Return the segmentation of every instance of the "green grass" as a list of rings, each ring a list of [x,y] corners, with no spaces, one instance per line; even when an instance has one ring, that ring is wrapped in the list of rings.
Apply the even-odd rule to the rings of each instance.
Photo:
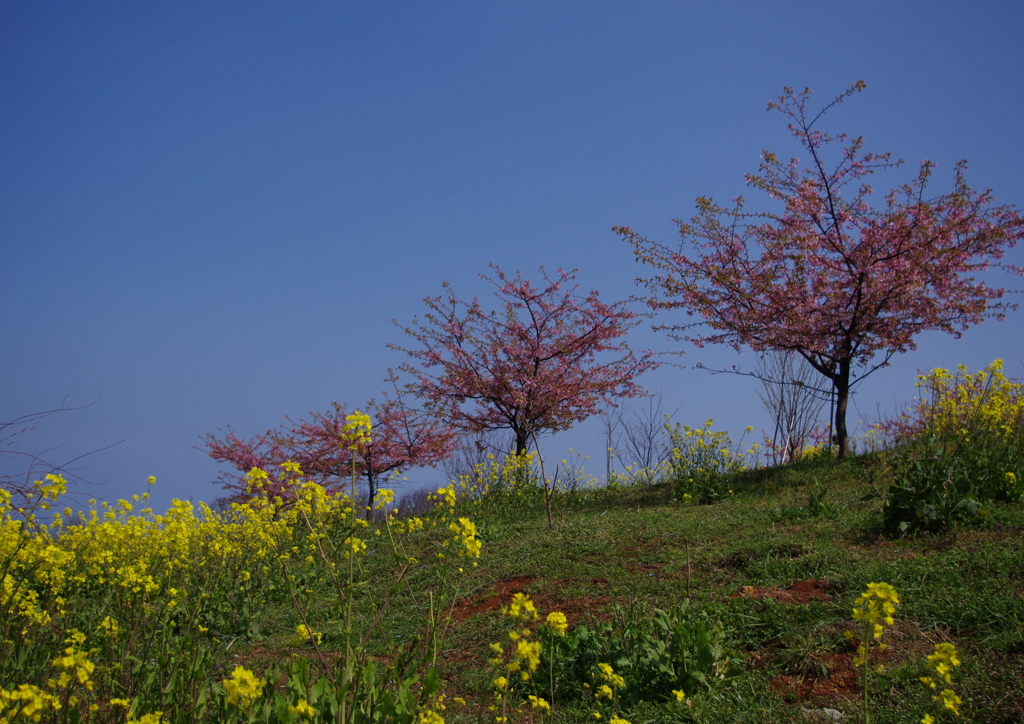
[[[735,481],[732,496],[716,505],[681,507],[667,488],[659,486],[582,492],[554,498],[554,526],[549,529],[542,503],[517,506],[514,514],[495,511],[473,514],[485,548],[478,568],[470,570],[461,585],[453,624],[438,662],[446,691],[470,702],[445,711],[448,721],[475,720],[475,703],[488,682],[488,643],[502,640],[509,628],[494,605],[509,601],[513,589],[528,592],[543,613],[565,610],[573,625],[610,618],[615,604],[637,616],[691,599],[692,610],[724,625],[729,643],[743,663],[742,673],[727,685],[690,697],[687,702],[639,703],[619,710],[632,723],[667,721],[718,722],[808,721],[803,710],[834,708],[856,721],[861,707],[850,660],[854,648],[842,635],[853,628],[852,604],[869,582],[889,582],[902,597],[895,624],[886,633],[885,671],[872,677],[873,722],[919,722],[930,703],[930,693],[918,678],[926,673],[925,658],[939,641],[954,642],[964,664],[955,670],[954,688],[963,699],[963,721],[1024,722],[1024,511],[1020,505],[992,505],[983,527],[954,527],[937,535],[890,539],[881,535],[879,500],[864,501],[879,475],[877,460],[866,456],[837,462],[825,459],[747,473]],[[425,603],[399,591],[388,628],[396,643],[413,636],[422,621]],[[580,701],[555,701],[555,721],[590,722],[593,707]],[[275,637],[271,631],[266,639],[242,651],[249,656],[273,654]],[[295,628],[284,606],[266,616],[280,622],[281,637]],[[388,578],[387,565],[375,571],[373,555],[367,558],[371,580]],[[789,587],[801,582],[815,597],[803,602]],[[430,576],[426,565],[417,575]],[[373,653],[384,654],[378,641]]]

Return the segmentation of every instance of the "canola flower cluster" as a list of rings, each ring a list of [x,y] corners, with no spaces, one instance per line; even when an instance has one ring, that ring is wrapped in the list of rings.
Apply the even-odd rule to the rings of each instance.
[[[346,423],[342,428],[342,436],[348,444],[350,449],[356,451],[372,443],[371,431],[372,427],[371,420],[369,415],[360,411],[356,411],[346,417]]]
[[[861,641],[857,648],[857,653],[853,660],[854,665],[863,668],[862,687],[864,722],[868,721],[870,659],[873,639],[877,641],[876,647],[881,650],[888,646],[881,642],[885,626],[895,624],[894,616],[899,600],[898,594],[890,584],[870,582],[866,590],[854,601],[853,618],[862,625]],[[854,639],[853,633],[847,629],[843,635],[848,639]]]
[[[482,542],[477,536],[477,529],[475,523],[467,517],[454,518],[458,499],[455,484],[451,484],[437,489],[435,493],[428,495],[428,499],[434,503],[436,511],[440,514],[440,518],[433,520],[431,526],[436,527],[442,520],[451,519],[446,528],[453,535],[442,544],[445,549],[455,548],[459,557],[473,559],[471,564],[475,567],[482,551]],[[413,518],[409,522],[396,521],[390,525],[396,530],[412,531],[424,528],[423,521],[418,518]],[[440,551],[437,555],[439,559],[445,559],[445,553]],[[458,572],[464,572],[461,567]]]
[[[274,482],[266,471],[254,469],[246,476],[251,498],[217,511],[202,503],[175,500],[163,516],[146,506],[149,493],[112,504],[90,502],[87,511],[54,510],[66,490],[66,479],[54,474],[37,483],[18,506],[10,492],[0,488],[0,724],[17,720],[40,721],[46,712],[86,708],[91,711],[124,708],[128,722],[161,722],[160,697],[173,696],[161,690],[170,679],[153,654],[161,646],[202,639],[223,619],[225,610],[240,616],[248,606],[258,605],[270,585],[302,591],[320,567],[335,572],[339,561],[367,555],[368,522],[358,517],[352,499],[301,479],[300,466],[288,461]],[[374,533],[397,537],[434,529],[447,531],[441,542],[457,548],[461,557],[480,558],[482,545],[473,522],[467,518],[453,519],[455,492],[450,486],[437,492],[444,505],[429,523],[420,518],[397,519],[393,510]],[[220,684],[230,705],[244,710],[260,696],[265,682],[242,666]],[[197,658],[192,665],[212,671],[214,645],[197,644],[190,649]],[[135,661],[150,669],[154,689],[141,691],[138,679],[127,679]],[[352,444],[369,444],[369,418],[352,420]],[[299,639],[320,644],[323,636],[304,621],[295,630]],[[315,712],[304,699],[289,705],[289,711],[310,718]],[[381,491],[382,501],[394,500],[392,491]],[[287,491],[282,495],[265,494],[269,489]],[[133,697],[119,695],[128,686]]]
[[[888,646],[881,642],[886,624],[890,626],[895,624],[894,616],[899,600],[899,595],[889,583],[868,583],[868,589],[858,597],[854,604],[853,618],[863,624],[866,638],[858,647],[854,662],[855,666],[868,666],[870,643],[869,635],[878,641],[877,648],[883,649]],[[853,637],[851,633],[847,631],[847,638]]]
[[[864,668],[863,683],[864,711],[867,717],[868,697],[868,679],[871,644],[872,638],[878,641],[877,648],[884,649],[887,645],[881,642],[885,626],[894,626],[896,607],[900,602],[898,594],[890,583],[868,583],[867,590],[856,599],[853,610],[853,618],[862,624],[864,631],[863,641],[858,647],[853,663]],[[933,697],[934,701],[958,717],[961,713],[960,708],[963,702],[951,688],[939,689],[940,683],[951,685],[953,668],[962,664],[952,643],[935,644],[934,653],[926,657],[931,674],[920,678],[921,682],[937,692]],[[922,724],[936,724],[937,718],[927,712],[921,720]],[[846,630],[845,637],[852,640],[853,634]]]
[[[0,667],[31,650],[45,649],[49,640],[72,622],[91,623],[75,610],[79,601],[107,597],[104,617],[92,622],[92,636],[106,643],[92,653],[106,652],[112,659],[101,663],[107,678],[116,677],[127,650],[126,638],[133,639],[171,617],[193,619],[197,632],[207,631],[204,603],[217,590],[231,600],[233,592],[252,589],[274,558],[286,560],[303,551],[312,556],[322,533],[313,528],[306,537],[296,535],[300,521],[352,516],[353,508],[345,497],[332,497],[316,484],[302,484],[288,507],[282,501],[256,497],[246,503],[235,503],[225,512],[215,512],[206,505],[174,500],[168,513],[160,516],[142,505],[149,494],[112,504],[90,504],[89,511],[76,513],[67,508],[53,515],[50,524],[40,522],[41,514],[51,508],[66,490],[66,480],[51,474],[28,495],[28,506],[15,507],[7,490],[0,497],[0,616],[6,624],[0,647]],[[77,631],[71,645],[51,663],[62,672],[47,687],[58,694],[76,682],[84,692],[93,692],[96,664],[82,648],[86,635]],[[52,694],[31,683],[0,689],[0,698],[10,710],[11,702],[20,701],[16,714],[31,718],[47,709],[78,705],[78,697]],[[268,479],[264,471],[253,471],[249,477],[251,487],[256,490]],[[114,697],[106,704],[123,707],[127,699]],[[128,630],[136,636],[122,636]]]
[[[462,475],[452,483],[452,487],[462,499],[480,504],[485,499],[502,499],[506,501],[528,498],[537,490],[540,473],[535,469],[537,459],[535,451],[521,454],[510,452],[499,462],[494,454],[488,454],[485,462],[477,463],[471,473]]]
[[[223,680],[221,684],[227,696],[228,705],[247,712],[264,694],[264,690],[268,682],[244,666],[236,666],[233,671],[231,677]],[[286,710],[291,714],[308,719],[313,719],[316,715],[316,709],[304,698],[299,698],[296,703],[287,705]]]
[[[602,662],[597,664],[597,670],[593,675],[593,693],[595,704],[601,707],[614,707],[620,691],[625,688],[626,684],[624,677],[617,673],[611,664]],[[615,713],[611,713],[608,719],[609,724],[630,724],[626,720],[620,717]],[[604,716],[599,709],[591,714],[592,718],[598,721],[603,720]],[[672,692],[677,700],[681,701],[684,694],[680,692]],[[587,689],[591,688],[589,684],[584,684]]]
[[[959,365],[954,373],[940,367],[925,375],[919,375],[916,386],[925,391],[926,397],[920,400],[914,411],[928,429],[936,433],[965,431],[972,427],[980,427],[1009,436],[1024,422],[1024,384],[1008,380],[1003,373],[1003,359],[996,359],[984,369],[974,374],[969,373],[965,365]]]
[[[540,642],[531,638],[533,632],[527,626],[539,620],[539,614],[534,603],[526,594],[516,593],[510,603],[502,608],[502,615],[514,620],[514,628],[508,634],[509,639],[514,643],[510,653],[501,644],[491,643],[491,649],[496,655],[488,662],[494,667],[502,666],[509,674],[518,674],[523,681],[527,681],[531,672],[535,671],[540,664],[541,648]],[[496,688],[504,690],[508,685],[507,679],[502,675],[495,680]]]
[[[231,677],[221,682],[228,695],[228,704],[244,709],[248,709],[256,699],[262,695],[265,682],[262,678],[258,678],[252,671],[242,666],[236,666]]]
[[[543,645],[531,627],[536,624],[545,628],[555,637],[564,636],[568,628],[568,621],[564,613],[554,610],[542,621],[535,604],[527,594],[516,593],[508,604],[501,608],[501,614],[511,620],[512,628],[507,634],[510,644],[490,643],[492,656],[488,661],[492,669],[492,689],[495,702],[489,710],[496,713],[495,721],[501,724],[508,721],[508,696],[514,689],[513,680],[517,677],[523,682],[528,681],[541,664]],[[531,693],[526,700],[531,708],[539,710],[543,714],[552,714],[553,702]]]
[[[674,482],[678,499],[685,504],[695,504],[710,503],[733,492],[727,488],[727,482],[730,477],[754,465],[760,447],[755,443],[746,451],[742,451],[742,442],[734,447],[729,434],[724,431],[712,431],[713,419],[708,419],[702,427],[694,428],[678,424],[665,426],[673,446],[667,462],[667,477]],[[754,428],[748,427],[745,432],[750,433]]]
[[[565,636],[568,629],[568,619],[562,611],[552,611],[543,620],[533,601],[527,594],[515,593],[508,604],[501,608],[501,614],[511,620],[511,630],[507,633],[510,644],[490,643],[491,657],[488,662],[492,669],[492,689],[494,701],[489,710],[495,713],[494,721],[498,724],[506,724],[509,719],[509,697],[515,689],[514,680],[529,681],[542,663],[542,658],[546,656],[550,666],[551,683],[553,687],[556,667],[556,648],[552,647],[545,654],[543,641],[551,643],[555,638]],[[618,694],[626,685],[625,679],[608,663],[597,663],[592,684],[584,684],[585,689],[590,690],[599,709],[611,709],[607,721],[611,724],[630,724],[614,712]],[[551,716],[554,712],[553,688],[550,700],[536,694],[527,694],[524,703],[544,716]],[[547,630],[547,636],[538,636],[533,629],[536,625]],[[592,713],[594,719],[601,720],[606,716],[600,710]],[[680,702],[685,694],[681,691],[672,693]]]
[[[1024,499],[1024,486],[1018,477],[1024,463],[1021,453],[1024,448],[1024,384],[1008,380],[1002,372],[1003,362],[999,358],[984,369],[971,375],[963,364],[953,373],[944,369],[936,369],[927,375],[919,376],[917,385],[928,392],[913,411],[915,425],[918,436],[955,442],[958,448],[976,451],[982,468],[992,463],[999,467],[987,472],[993,479],[980,494],[986,498],[1018,502]],[[982,469],[974,473],[979,478],[986,477]]]
[[[597,663],[598,671],[596,675],[595,692],[595,699],[606,699],[610,701],[615,698],[615,690],[625,688],[625,679],[620,675],[616,673],[611,665],[606,663]]]
[[[78,694],[94,690],[94,682],[91,678],[96,666],[88,657],[88,653],[80,648],[85,644],[86,636],[79,631],[73,630],[64,642],[69,645],[49,664],[59,672],[56,678],[48,678],[44,688],[26,682],[12,689],[0,688],[0,724],[7,724],[19,718],[39,722],[46,711],[58,711],[78,708],[80,702]],[[88,708],[92,712],[97,711],[98,707],[95,703]]]
[[[961,714],[960,707],[963,703],[960,697],[950,688],[944,688],[938,691],[939,681],[951,686],[953,668],[961,664],[955,646],[950,643],[940,643],[935,645],[933,654],[927,657],[929,667],[934,675],[921,677],[921,682],[937,692],[932,699],[957,716]],[[922,724],[934,724],[937,719],[930,714],[926,714],[922,720]]]
[[[989,516],[988,502],[1024,502],[1024,385],[1007,379],[1002,372],[1002,361],[997,359],[982,371],[972,374],[961,364],[954,373],[940,368],[918,378],[918,387],[925,390],[910,411],[898,419],[876,425],[877,438],[890,447],[885,455],[893,481],[885,497],[883,516],[887,528],[904,533],[916,530],[945,528],[957,519],[983,523]]]

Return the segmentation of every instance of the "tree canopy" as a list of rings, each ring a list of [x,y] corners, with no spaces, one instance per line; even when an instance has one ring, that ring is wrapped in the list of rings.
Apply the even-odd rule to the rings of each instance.
[[[446,296],[424,299],[429,311],[403,330],[420,344],[412,349],[392,346],[409,354],[417,364],[405,364],[402,369],[415,379],[409,388],[466,433],[509,428],[515,435],[517,453],[526,452],[530,439],[543,432],[564,430],[598,412],[599,403],[643,393],[634,378],[656,365],[650,353],[635,355],[623,338],[639,317],[623,302],[603,303],[595,290],[582,296],[573,282],[577,273],[559,270],[552,278],[541,268],[543,281],[538,287],[518,274],[510,276],[492,264],[496,278],[480,276],[495,286],[499,307],[488,310],[476,299],[465,302],[445,283]]]
[[[456,436],[437,419],[406,405],[401,394],[384,397],[382,402],[371,400],[363,410],[372,420],[372,433],[355,448],[344,443],[350,410],[335,401],[327,412],[313,413],[307,418],[250,438],[242,438],[229,428],[219,437],[210,433],[202,438],[209,457],[234,466],[235,472],[222,472],[220,479],[225,489],[233,491],[233,497],[246,497],[245,474],[255,467],[276,471],[286,460],[298,463],[304,476],[333,491],[341,487],[353,472],[367,482],[369,502],[373,502],[381,482],[386,476],[410,468],[436,465],[452,454]],[[272,475],[266,495],[282,495],[275,487],[279,483]]]
[[[814,114],[807,110],[812,91],[788,88],[768,107],[789,118],[789,129],[807,156],[785,162],[769,150],[763,152],[759,173],[745,176],[747,185],[764,193],[784,207],[779,211],[748,213],[742,196],[726,208],[706,197],[696,199],[697,213],[687,222],[676,220],[682,243],[671,248],[645,239],[627,226],[615,229],[632,246],[637,259],[652,269],[654,274],[637,280],[651,292],[646,302],[655,310],[682,310],[698,319],[690,323],[661,325],[677,339],[765,350],[790,350],[798,353],[832,384],[836,394],[835,431],[841,456],[848,452],[847,404],[851,386],[888,362],[894,354],[915,349],[915,335],[930,329],[957,335],[988,317],[1000,318],[1013,306],[1002,301],[1005,289],[992,287],[976,275],[997,267],[1020,275],[1020,268],[999,262],[1024,232],[1024,221],[1013,206],[996,206],[991,191],[974,192],[966,183],[966,161],[954,165],[952,191],[935,197],[927,194],[935,164],[923,160],[915,179],[891,190],[877,208],[869,203],[873,188],[863,180],[877,170],[901,166],[888,155],[863,152],[863,139],[825,133],[816,127],[825,113],[866,86],[860,80]]]

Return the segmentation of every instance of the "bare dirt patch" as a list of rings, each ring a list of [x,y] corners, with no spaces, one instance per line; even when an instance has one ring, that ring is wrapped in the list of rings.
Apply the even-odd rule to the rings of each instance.
[[[769,588],[757,586],[744,586],[735,597],[754,599],[754,600],[770,598],[782,603],[806,604],[812,601],[830,601],[834,598],[829,592],[832,588],[831,582],[812,578],[791,584],[785,588]]]
[[[828,669],[828,676],[824,678],[786,675],[776,676],[771,682],[772,689],[787,701],[800,701],[819,698],[837,699],[856,697],[859,691],[858,669],[853,666],[853,653],[838,653],[821,657]]]
[[[501,606],[510,602],[516,593],[525,593],[533,582],[534,578],[525,576],[499,581],[495,584],[494,593],[482,598],[465,599],[456,604],[453,613],[454,620],[459,623],[474,615],[491,611],[498,610]]]
[[[497,610],[511,602],[514,595],[518,593],[529,593],[539,612],[544,616],[553,611],[559,611],[565,614],[569,625],[573,625],[588,616],[602,617],[596,612],[613,603],[614,599],[611,595],[563,597],[547,592],[529,592],[535,578],[524,576],[497,582],[492,591],[481,596],[465,599],[457,603],[453,612],[455,622],[460,623],[473,616]],[[599,587],[606,586],[608,582],[603,579],[594,579],[593,583]],[[555,589],[566,586],[569,582],[556,582],[550,586]]]

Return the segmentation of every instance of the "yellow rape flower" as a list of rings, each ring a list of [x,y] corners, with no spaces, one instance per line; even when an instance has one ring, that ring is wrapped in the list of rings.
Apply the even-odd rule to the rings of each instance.
[[[482,542],[476,538],[476,527],[474,523],[467,518],[459,518],[458,522],[452,522],[449,526],[449,530],[455,533],[454,541],[461,542],[465,550],[463,555],[471,557],[479,558],[482,550]]]
[[[306,699],[300,699],[295,706],[288,705],[288,713],[296,714],[311,719],[315,716],[316,712],[314,708],[310,705]]]
[[[961,712],[959,708],[962,703],[961,697],[957,696],[951,689],[946,689],[941,691],[938,696],[932,697],[937,701],[943,704],[948,709],[952,711],[955,715],[959,716]]]
[[[420,713],[418,719],[418,724],[445,724],[442,716],[435,711],[428,709]]]
[[[254,673],[242,666],[236,666],[232,674],[231,678],[223,680],[223,685],[229,696],[228,701],[229,705],[236,705],[243,709],[249,708],[254,701],[261,696],[264,680],[256,677]]]
[[[67,688],[76,678],[79,683],[85,685],[87,689],[92,690],[94,685],[90,678],[95,668],[95,664],[88,659],[85,652],[76,650],[73,646],[65,650],[65,656],[58,657],[51,662],[55,667],[65,669],[57,679],[57,685],[61,688]]]
[[[625,681],[623,677],[615,672],[612,666],[606,663],[599,663],[598,666],[600,673],[600,677],[606,681],[610,685],[615,688],[623,688],[625,685]]]
[[[126,722],[126,724],[164,724],[162,717],[164,712],[158,711],[143,715],[139,720],[131,719]]]
[[[361,446],[371,444],[370,432],[372,427],[370,418],[367,414],[357,411],[345,417],[346,423],[342,428],[342,436],[344,441],[348,443],[350,450],[356,450]]]
[[[453,510],[456,503],[456,492],[453,484],[449,484],[448,486],[440,488],[436,492],[436,498],[438,506],[446,506]]]
[[[872,626],[874,638],[880,638],[882,634],[882,627],[880,621],[887,625],[894,625],[895,606],[900,603],[897,591],[888,583],[868,583],[868,590],[855,601],[853,612],[853,618]]]
[[[518,660],[526,664],[530,672],[536,671],[540,663],[541,645],[539,641],[529,641],[522,639],[517,642],[516,649],[516,656]]]
[[[346,549],[344,553],[345,558],[348,559],[351,554],[357,554],[365,552],[367,548],[366,543],[361,539],[354,537],[349,537],[343,542]]]
[[[561,612],[556,611],[549,614],[546,620],[546,624],[549,629],[560,636],[565,635],[567,630],[568,624],[565,614]]]
[[[551,705],[544,699],[533,695],[529,695],[528,699],[531,705],[531,707],[540,709],[543,711],[551,712]]]
[[[61,708],[60,700],[56,697],[40,688],[30,684],[21,684],[16,689],[10,690],[0,688],[0,713],[9,708],[9,716],[5,715],[4,721],[12,720],[16,716],[21,716],[38,722],[48,707],[55,710]]]
[[[296,633],[300,640],[301,641],[306,641],[315,640],[316,644],[320,644],[322,640],[322,634],[318,632],[314,632],[307,624],[299,624],[296,628]]]
[[[383,509],[389,504],[393,502],[395,498],[395,494],[393,490],[381,488],[377,492],[377,496],[375,506],[378,509]]]
[[[525,621],[536,621],[539,617],[536,607],[528,595],[521,593],[515,593],[510,604],[502,608],[502,614],[511,618],[521,619]]]

